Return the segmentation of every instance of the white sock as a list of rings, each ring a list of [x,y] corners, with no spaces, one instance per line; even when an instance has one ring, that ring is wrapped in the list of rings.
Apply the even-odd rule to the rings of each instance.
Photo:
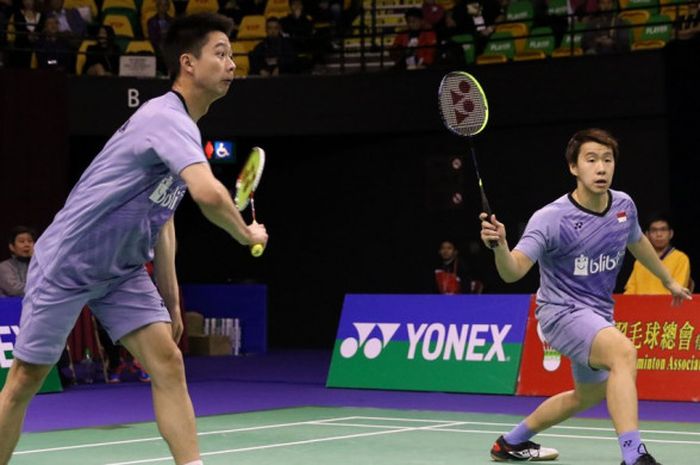
[[[182,465],[204,465],[202,460],[198,460],[194,461],[193,461]]]

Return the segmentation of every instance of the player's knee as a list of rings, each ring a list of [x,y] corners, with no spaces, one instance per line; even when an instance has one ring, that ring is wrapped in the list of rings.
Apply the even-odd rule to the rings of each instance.
[[[625,338],[623,342],[617,347],[615,359],[615,365],[620,368],[633,370],[636,368],[637,358],[637,351],[632,342]]]
[[[178,347],[174,345],[165,350],[161,351],[154,367],[150,369],[149,374],[151,375],[153,382],[157,382],[162,379],[166,379],[172,381],[179,378],[184,378],[184,363],[182,354]]]
[[[18,360],[15,360],[13,369],[11,371],[3,391],[5,398],[8,402],[24,403],[28,402],[40,389],[48,372],[48,368],[44,366],[27,364]]]

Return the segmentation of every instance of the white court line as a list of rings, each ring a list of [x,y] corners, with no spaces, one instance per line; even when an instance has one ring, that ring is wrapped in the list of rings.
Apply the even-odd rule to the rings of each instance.
[[[382,420],[397,421],[428,422],[437,423],[446,421],[448,420],[417,419],[394,417],[380,417],[358,416],[352,419],[365,420]],[[555,425],[550,429],[565,429],[572,430],[595,431],[600,431],[615,432],[614,428],[604,427],[567,426],[561,425]],[[640,433],[649,434],[676,434],[694,436],[700,436],[700,432],[669,430],[640,430]],[[462,424],[469,425],[494,426],[500,426],[513,427],[518,425],[514,423],[486,422],[463,421]]]
[[[23,455],[39,453],[60,451],[110,446],[148,442],[159,441],[163,440],[161,436],[126,440],[84,444],[49,448],[16,451],[13,455]],[[222,434],[260,430],[276,428],[289,427],[312,424],[316,425],[331,421],[343,421],[357,419],[351,415],[350,417],[343,417],[287,423],[265,425],[253,427],[237,428],[233,429],[199,432],[197,436],[205,436],[217,434]]]
[[[388,431],[382,431],[366,433],[360,433],[349,435],[336,436],[306,440],[247,447],[243,448],[230,449],[212,452],[201,453],[200,455],[203,457],[236,453],[277,448],[291,446],[325,442],[347,439],[393,434],[414,431],[424,430],[437,427],[434,425],[419,427],[405,427]],[[171,456],[162,457],[124,462],[110,463],[105,465],[134,465],[148,463],[152,463],[172,460]],[[452,422],[444,421],[442,426],[448,427],[460,424],[462,422]]]
[[[546,433],[538,433],[537,437],[548,437],[574,439],[583,439],[604,440],[617,441],[618,437],[602,436],[573,435]],[[423,428],[428,431],[448,432],[457,433],[495,434],[501,434],[502,431],[471,430],[459,429],[441,428],[439,425]],[[644,438],[642,442],[647,443],[675,444],[694,445],[700,445],[700,441],[665,440],[657,439],[648,439]]]

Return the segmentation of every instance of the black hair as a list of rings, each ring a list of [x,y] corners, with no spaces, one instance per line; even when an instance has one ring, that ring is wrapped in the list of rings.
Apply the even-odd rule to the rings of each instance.
[[[644,230],[649,231],[653,223],[663,221],[668,225],[669,229],[673,229],[673,225],[671,220],[669,216],[664,213],[659,212],[655,212],[647,217],[646,228]]]
[[[34,229],[24,226],[16,226],[10,231],[10,235],[8,237],[8,244],[13,246],[18,236],[25,233],[31,235],[32,239],[36,241],[36,232]]]
[[[407,20],[410,16],[416,18],[423,19],[423,14],[421,9],[417,8],[409,8],[405,13],[405,17]]]
[[[234,24],[231,19],[219,14],[207,12],[180,17],[174,20],[169,29],[163,47],[163,55],[172,81],[176,80],[180,73],[180,57],[185,53],[191,53],[198,58],[206,41],[209,33],[218,31],[230,36]]]

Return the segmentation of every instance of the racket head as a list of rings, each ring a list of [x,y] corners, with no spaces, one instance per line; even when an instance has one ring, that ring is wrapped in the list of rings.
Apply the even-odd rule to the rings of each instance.
[[[474,76],[462,71],[453,71],[443,77],[438,92],[438,100],[441,118],[446,127],[452,132],[460,136],[473,136],[483,131],[488,121],[489,111],[486,96],[481,86]]]
[[[258,187],[265,165],[265,153],[263,149],[259,147],[253,147],[236,181],[236,192],[234,198],[234,202],[239,210],[242,211],[247,207],[250,202],[251,195]]]

